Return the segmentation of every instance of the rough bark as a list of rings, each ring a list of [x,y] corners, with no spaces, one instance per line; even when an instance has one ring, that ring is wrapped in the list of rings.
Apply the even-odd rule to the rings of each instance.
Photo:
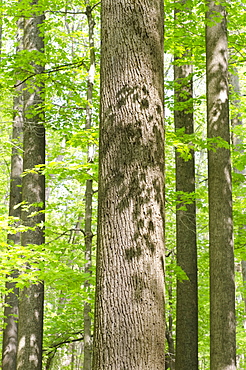
[[[165,365],[164,347],[165,337],[164,298],[164,154],[163,104],[163,2],[159,0],[119,0],[102,0],[101,5],[102,38],[101,53],[101,97],[99,163],[99,195],[96,301],[93,364],[93,370],[148,369],[163,370]]]
[[[235,320],[235,294],[234,271],[233,229],[232,214],[231,169],[230,150],[226,148],[218,148],[208,151],[208,179],[209,201],[209,228],[210,262],[210,370],[236,370]],[[209,9],[206,15],[207,24],[206,28],[207,90],[207,106],[208,138],[221,137],[225,142],[230,143],[228,89],[228,55],[226,21],[226,15],[224,6],[208,0]]]
[[[198,302],[197,279],[197,256],[196,233],[196,209],[195,200],[189,204],[177,203],[176,210],[176,243],[177,265],[181,267],[186,274],[189,280],[181,281],[177,280],[176,330],[176,356],[175,360],[176,368],[180,370],[198,369]],[[194,134],[193,121],[193,107],[192,100],[193,96],[192,79],[192,75],[193,69],[191,65],[179,65],[179,58],[176,58],[176,64],[174,68],[175,94],[175,107],[174,116],[175,130],[179,130],[184,127],[184,134]],[[190,151],[191,158],[188,160],[183,159],[180,153],[176,152],[176,191],[192,195],[195,191],[195,174],[194,151]],[[181,106],[185,103],[185,108]]]
[[[12,146],[11,164],[10,187],[9,216],[15,218],[15,222],[14,224],[17,228],[20,224],[21,212],[21,208],[16,206],[21,203],[21,182],[22,184],[21,176],[23,169],[22,151],[23,131],[23,116],[22,112],[23,106],[23,95],[22,86],[20,85],[16,90],[13,107],[14,112],[13,119],[12,138],[13,148]],[[4,318],[3,340],[2,349],[2,370],[16,370],[18,321],[18,299],[19,291],[14,281],[6,281],[6,289],[7,293],[5,297]],[[23,38],[22,34],[23,28],[23,19],[19,19],[17,23],[18,32],[17,34],[18,46],[16,52],[18,53],[23,47]],[[9,247],[20,244],[20,232],[16,232],[15,234],[9,234],[7,238]],[[10,279],[15,279],[18,275],[18,271],[13,271],[10,275]]]
[[[24,288],[20,293],[19,316],[18,343],[17,370],[41,370],[42,366],[42,343],[43,321],[43,310],[44,288],[42,283],[37,283]],[[32,169],[37,165],[45,164],[45,131],[43,123],[44,119],[42,107],[44,98],[43,84],[39,81],[37,76],[30,85],[26,87],[24,95],[24,120],[23,143],[24,154],[23,159],[23,167],[24,171]],[[25,226],[32,228],[22,234],[22,246],[44,244],[44,235],[42,226],[36,226],[37,224],[41,225],[44,221],[45,187],[45,181],[44,176],[38,172],[27,172],[23,178],[22,191],[22,200],[28,205],[32,205],[26,210],[22,210],[22,221]],[[45,16],[33,14],[25,18],[24,27],[24,49],[31,51],[43,52],[44,48],[44,41],[42,36],[40,27],[43,23]],[[45,68],[41,65],[32,64],[36,73],[41,73]],[[38,0],[31,2],[32,7],[38,4]],[[27,266],[27,269],[36,267]],[[35,215],[30,216],[34,211]]]

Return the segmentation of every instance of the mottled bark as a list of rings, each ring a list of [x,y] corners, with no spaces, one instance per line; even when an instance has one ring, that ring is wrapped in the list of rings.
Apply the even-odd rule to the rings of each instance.
[[[42,342],[43,320],[43,310],[44,288],[42,283],[37,283],[24,288],[20,293],[18,343],[17,370],[41,370],[42,366]],[[44,101],[43,83],[37,77],[32,79],[30,86],[27,84],[24,95],[24,120],[23,143],[24,154],[23,159],[23,166],[24,170],[33,169],[36,165],[45,164],[45,131],[43,123],[44,119],[43,105]],[[45,181],[44,176],[38,172],[27,172],[23,178],[22,191],[22,200],[28,205],[32,205],[27,209],[22,211],[22,221],[25,226],[32,228],[22,234],[22,246],[44,244],[44,235],[42,225],[44,221],[45,185]],[[44,21],[44,16],[32,14],[24,20],[24,49],[29,51],[44,52],[44,41],[42,36],[40,27]],[[36,73],[40,74],[44,69],[43,65],[32,64]],[[36,0],[30,4],[35,6],[39,1]],[[36,214],[31,216],[32,212]]]
[[[197,255],[196,232],[196,208],[195,201],[191,201],[190,204],[183,204],[182,201],[177,203],[176,208],[176,243],[177,265],[181,267],[189,279],[183,281],[177,280],[176,328],[176,353],[175,364],[177,369],[182,370],[198,369],[198,300],[197,277]],[[174,75],[175,88],[174,121],[176,133],[181,129],[184,129],[184,134],[194,134],[193,109],[193,90],[192,79],[193,69],[192,65],[182,63],[183,58],[188,59],[188,55],[191,55],[191,51],[187,50],[181,55],[175,56]],[[193,197],[195,190],[195,170],[194,151],[190,150],[190,159],[183,159],[182,154],[177,151],[175,156],[176,168],[176,191],[184,193]],[[185,1],[182,1],[183,9],[175,11],[175,18],[177,22],[189,12]],[[185,38],[186,29],[182,29]],[[180,195],[181,200],[183,195]]]
[[[235,320],[235,298],[234,265],[233,233],[232,210],[231,167],[230,150],[226,147],[208,151],[208,179],[209,201],[209,226],[210,274],[210,370],[236,370]],[[226,12],[223,6],[212,1],[208,1],[209,10],[206,15],[207,24],[206,28],[207,90],[207,106],[208,138],[221,137],[225,142],[230,143],[228,88],[228,55],[226,21]]]
[[[148,369],[163,370],[165,365],[164,347],[165,337],[164,298],[164,155],[163,100],[163,2],[159,0],[119,0],[102,0],[101,5],[102,38],[101,53],[101,98],[99,160],[99,197],[96,302],[93,363],[93,370]]]
[[[14,226],[17,227],[20,225],[21,212],[21,208],[16,206],[21,203],[21,182],[22,184],[21,176],[23,169],[22,151],[23,131],[23,116],[22,112],[23,108],[23,93],[21,85],[16,88],[16,94],[14,98],[13,110],[14,112],[13,119],[12,138],[13,148],[12,146],[11,164],[10,187],[9,216],[15,218]],[[14,281],[6,281],[6,289],[7,293],[5,297],[4,318],[3,340],[2,347],[2,370],[16,370],[17,349],[18,315],[18,299],[19,291]],[[18,46],[16,52],[18,53],[23,47],[23,19],[19,19],[17,23],[18,32],[17,33]],[[20,244],[20,231],[13,234],[9,234],[7,238],[9,247]],[[15,279],[18,275],[18,271],[14,271],[9,276],[11,279]]]

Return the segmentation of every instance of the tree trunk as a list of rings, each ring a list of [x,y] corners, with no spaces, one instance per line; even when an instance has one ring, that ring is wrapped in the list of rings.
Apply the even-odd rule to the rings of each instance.
[[[99,195],[97,269],[93,370],[148,369],[163,370],[165,365],[164,347],[165,337],[164,298],[164,145],[163,110],[163,2],[159,0],[118,0],[102,0],[101,5],[102,38],[101,59],[101,98],[99,160]]]
[[[20,293],[18,345],[17,370],[41,370],[42,366],[42,347],[43,313],[44,287],[42,283],[37,283],[24,288]],[[43,107],[44,97],[44,92],[43,83],[38,80],[38,75],[31,80],[27,81],[24,96],[24,121],[23,144],[24,153],[23,162],[24,171],[32,169],[37,165],[41,165],[45,163],[45,131],[43,123],[44,119]],[[22,234],[22,246],[44,244],[44,234],[42,225],[44,221],[45,187],[45,180],[43,175],[38,172],[29,172],[23,177],[22,192],[22,200],[28,205],[32,205],[26,210],[22,209],[22,221],[25,226],[32,228]],[[44,42],[40,27],[43,23],[45,16],[32,14],[30,17],[25,18],[24,29],[24,49],[30,52],[33,51],[40,53],[44,52]],[[45,68],[41,65],[37,65],[33,63],[35,73],[40,74]],[[38,4],[38,0],[31,2],[32,7]],[[35,267],[27,266],[27,270]]]
[[[240,97],[239,99],[240,94],[239,77],[236,68],[234,68],[234,73],[230,75],[230,80],[232,87],[234,91],[237,95],[238,96],[235,100],[231,102],[235,107],[239,108],[240,104]],[[233,134],[233,144],[235,148],[236,151],[243,153],[242,146],[243,148],[243,138],[238,135]],[[244,289],[244,293],[243,297],[245,304],[245,314],[246,312],[246,261],[242,260],[241,262],[242,272],[242,276]],[[238,113],[231,119],[231,123],[233,129],[234,128],[243,124],[241,115],[242,114]],[[235,168],[234,169],[235,172],[240,173],[245,176],[246,174],[246,169],[239,171]],[[241,226],[244,230],[246,229],[246,225],[241,225]],[[246,318],[244,321],[244,326],[246,330]],[[238,200],[240,201],[241,196]]]
[[[244,291],[243,296],[245,308],[244,307],[245,313],[246,315],[246,262],[244,259],[242,262],[241,260],[242,269],[242,273],[243,285]],[[244,324],[244,328],[246,331],[246,318],[245,316]]]
[[[190,204],[184,204],[181,200],[176,207],[176,237],[177,259],[177,265],[181,267],[186,274],[189,280],[177,281],[176,335],[176,365],[177,369],[196,369],[198,366],[198,309],[197,286],[197,259],[196,236],[196,214],[195,201]],[[180,153],[176,152],[176,191],[192,195],[195,191],[195,179],[194,152],[190,151],[191,158],[188,160],[183,159]],[[191,80],[192,66],[186,65],[179,66],[175,65],[174,70],[175,82],[179,82],[179,87],[175,87],[175,97],[177,104],[192,99],[192,82]],[[175,110],[174,117],[176,131],[185,127],[185,134],[193,134],[193,113],[190,111],[193,107],[188,107],[184,110]],[[183,82],[181,80],[190,76],[190,82]],[[180,199],[183,199],[181,194]]]
[[[240,105],[240,89],[238,72],[236,68],[234,68],[233,73],[230,74],[230,83],[234,93],[236,94],[236,98],[231,100],[231,104],[236,108],[237,112],[231,119],[232,130],[239,127],[243,125],[242,119],[241,115],[239,111]],[[243,140],[244,138],[240,135],[238,135],[233,132],[232,139],[234,147],[234,151],[242,154],[244,154],[243,147]],[[241,262],[243,289],[244,311],[246,315],[246,261],[242,260]],[[245,354],[237,355],[238,366],[242,366],[244,361]],[[232,170],[236,173],[241,174],[245,179],[246,171],[245,167],[241,172],[235,168]],[[245,223],[240,225],[241,231],[245,232],[246,227]],[[246,331],[246,317],[244,314],[243,326]],[[237,185],[241,188],[244,186],[244,181]],[[238,202],[242,202],[242,196],[239,196],[237,200]],[[244,242],[241,248],[245,248]],[[242,213],[246,212],[242,208]]]
[[[177,281],[176,329],[176,353],[175,364],[177,369],[182,370],[198,369],[198,300],[197,277],[197,256],[196,233],[196,207],[195,200],[187,204],[182,203],[182,195],[180,195],[180,202],[177,203],[176,210],[176,243],[177,265],[181,267],[186,274],[189,280]],[[184,134],[194,134],[193,111],[193,92],[192,77],[193,69],[192,65],[182,63],[182,59],[186,59],[191,52],[187,50],[182,56],[175,56],[174,73],[174,77],[175,87],[174,91],[175,97],[175,104],[174,117],[175,129],[178,134],[179,129],[184,129]],[[184,193],[193,196],[195,189],[195,172],[194,153],[191,149],[190,154],[191,158],[187,160],[183,159],[181,154],[176,151],[175,159],[176,161],[176,191]],[[175,12],[176,21],[186,13],[188,9],[184,8],[184,12],[180,10]],[[183,29],[184,37],[187,30]],[[184,1],[182,1],[183,6],[186,6]]]
[[[95,60],[94,37],[94,29],[95,23],[92,12],[92,8],[86,0],[86,11],[89,33],[88,31],[90,54],[90,67],[88,72],[87,91],[86,121],[86,129],[90,130],[92,126],[92,114],[93,94],[95,71]],[[85,265],[85,273],[91,274],[92,258],[92,240],[93,236],[92,229],[92,211],[93,189],[93,179],[86,179],[85,204],[85,260],[87,261]],[[91,322],[91,305],[89,301],[85,301],[83,314],[84,316],[84,349],[83,370],[91,370],[92,358]],[[87,152],[88,163],[93,163],[94,159],[94,144],[89,144]],[[90,283],[88,279],[83,286],[89,295],[90,288]]]
[[[21,203],[21,182],[22,184],[21,176],[23,169],[22,151],[23,133],[23,116],[22,112],[23,106],[23,94],[22,87],[21,85],[16,88],[16,94],[13,106],[14,110],[12,136],[12,140],[13,144],[11,160],[10,192],[9,211],[9,216],[15,218],[15,225],[17,228],[20,224],[21,212],[21,208],[16,206]],[[4,326],[3,333],[2,356],[2,370],[16,370],[17,347],[18,315],[18,300],[19,290],[16,286],[16,282],[6,281],[6,291],[4,311]],[[17,23],[18,32],[17,37],[18,42],[17,53],[23,48],[23,19],[19,19]],[[10,234],[7,236],[9,247],[20,244],[20,232],[14,234]],[[13,271],[9,277],[15,279],[18,275],[18,271]]]
[[[209,233],[210,255],[210,351],[210,370],[236,370],[235,316],[235,294],[234,271],[233,229],[232,212],[231,169],[230,150],[226,147],[208,151],[208,178],[209,200]],[[206,28],[207,88],[207,105],[208,139],[220,137],[226,142],[230,143],[228,88],[228,54],[225,7],[210,0],[208,4],[209,9],[206,15],[207,24]]]

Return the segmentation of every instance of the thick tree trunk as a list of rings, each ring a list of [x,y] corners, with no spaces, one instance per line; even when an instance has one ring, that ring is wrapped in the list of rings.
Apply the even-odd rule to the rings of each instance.
[[[23,289],[20,293],[18,340],[18,347],[17,370],[41,370],[42,366],[42,347],[43,313],[44,287],[42,283],[37,283]],[[27,84],[24,95],[24,121],[23,144],[24,153],[23,162],[24,171],[32,169],[37,165],[45,164],[45,131],[43,123],[44,120],[42,107],[44,99],[43,85],[38,78],[31,80],[30,86]],[[44,176],[36,172],[29,172],[23,177],[22,192],[22,199],[27,205],[31,205],[28,209],[22,211],[22,221],[25,226],[33,228],[23,233],[22,238],[22,245],[26,246],[31,244],[36,245],[40,245],[44,243],[44,236],[43,229],[41,225],[44,221],[45,185],[45,181]],[[24,49],[31,51],[43,52],[44,48],[44,41],[41,35],[42,30],[40,28],[44,20],[44,16],[40,15],[31,15],[25,19],[24,28]],[[40,73],[45,69],[42,65],[33,65],[36,73]],[[34,0],[31,5],[37,5],[38,0]],[[35,215],[30,216],[33,212]]]
[[[177,265],[181,267],[186,274],[189,280],[177,281],[176,331],[176,353],[175,364],[177,369],[182,370],[198,369],[198,300],[197,277],[197,256],[196,233],[196,206],[194,201],[189,204],[183,204],[182,201],[176,205],[176,237],[177,259]],[[193,134],[194,130],[193,125],[193,107],[192,100],[193,96],[192,79],[192,75],[193,69],[191,65],[179,65],[180,61],[177,57],[174,69],[175,91],[175,107],[174,116],[175,130],[185,129],[184,134]],[[194,151],[190,152],[191,158],[188,160],[184,160],[180,153],[176,152],[176,191],[186,193],[187,195],[195,193],[195,174]],[[184,103],[185,107],[181,108]]]
[[[215,151],[209,149],[208,156],[208,177],[209,199],[209,232],[210,254],[210,334],[211,338],[210,345],[210,370],[236,370],[235,319],[235,294],[234,271],[233,229],[232,214],[231,171],[230,149],[217,147]],[[230,143],[228,90],[228,56],[226,22],[225,8],[211,0],[208,4],[209,9],[206,16],[207,21],[206,32],[207,82],[207,104],[208,138],[220,137],[228,143]]]
[[[101,5],[102,39],[101,58],[101,110],[99,176],[99,203],[96,298],[93,370],[146,369],[163,370],[165,365],[164,347],[165,337],[164,298],[164,155],[163,100],[163,2],[159,0],[102,0]]]
[[[23,108],[23,94],[22,87],[21,85],[16,88],[16,94],[13,106],[14,110],[12,136],[12,140],[13,144],[11,160],[10,192],[9,211],[9,216],[15,218],[15,225],[17,228],[20,224],[21,212],[21,208],[16,206],[21,203],[22,198],[21,195],[21,175],[23,171],[22,149],[23,135],[23,116],[22,112]],[[7,293],[5,297],[4,318],[3,340],[2,349],[2,370],[16,370],[17,349],[18,313],[18,300],[19,290],[16,286],[16,283],[11,281],[6,283],[6,289]],[[23,19],[20,19],[17,23],[18,32],[17,37],[18,42],[17,53],[23,48]],[[8,235],[8,241],[9,247],[20,244],[20,232]],[[15,279],[18,275],[18,271],[13,271],[10,276],[11,278]]]

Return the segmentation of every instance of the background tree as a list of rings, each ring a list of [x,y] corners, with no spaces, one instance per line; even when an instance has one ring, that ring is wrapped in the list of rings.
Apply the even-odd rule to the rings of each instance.
[[[21,241],[23,246],[35,248],[40,245],[44,245],[44,216],[45,194],[45,184],[44,175],[39,172],[39,167],[35,171],[35,166],[45,165],[45,140],[44,117],[43,107],[44,103],[44,86],[38,75],[44,71],[44,67],[42,55],[44,51],[44,40],[42,27],[44,20],[44,15],[40,13],[39,4],[38,0],[34,0],[29,4],[32,14],[29,13],[24,19],[24,32],[23,49],[29,53],[30,68],[32,73],[36,73],[35,80],[30,83],[27,81],[25,86],[23,108],[24,125],[23,130],[23,169],[24,173],[22,185],[22,212],[21,217],[23,224],[27,227],[26,231],[22,233]],[[20,291],[19,314],[17,370],[42,370],[42,364],[43,315],[44,290],[43,282],[37,282],[28,286],[26,286]],[[26,267],[31,269],[36,268],[27,265]]]
[[[228,86],[228,52],[225,8],[211,0],[208,4],[208,11],[206,15],[206,56],[207,90],[207,108],[208,138],[213,140],[219,137],[223,139],[225,143],[224,147],[208,150],[208,178],[209,212],[210,278],[210,369],[236,369],[235,317],[235,300],[234,267],[233,232],[232,207],[231,165],[229,144],[230,140]]]
[[[91,130],[93,122],[92,110],[93,102],[93,91],[95,76],[95,56],[94,33],[95,22],[92,11],[94,7],[90,6],[89,1],[85,1],[86,9],[86,13],[88,25],[88,37],[90,54],[87,88],[86,124],[85,129]],[[88,273],[90,277],[92,273],[91,269],[92,267],[92,246],[93,248],[92,240],[93,236],[92,227],[92,218],[93,196],[93,178],[86,179],[85,202],[85,258],[86,262],[85,267],[85,273]],[[91,303],[88,299],[84,304],[84,355],[83,370],[90,370],[92,362],[92,349],[91,326],[91,318],[92,308]],[[95,154],[95,143],[89,143],[87,153],[88,163],[93,163]],[[84,287],[89,293],[91,285],[89,279],[85,283]]]
[[[164,177],[163,94],[163,3],[159,1],[133,1],[123,0],[117,2],[110,0],[103,0],[101,4],[102,39],[101,54],[101,125],[100,132],[98,242],[96,300],[93,369],[123,368],[140,369],[164,369],[164,346],[165,332],[164,309]]]
[[[198,299],[197,276],[197,256],[196,233],[196,205],[194,200],[195,190],[195,173],[194,152],[192,149],[187,158],[182,157],[182,152],[176,150],[176,189],[178,201],[176,207],[176,242],[177,264],[184,271],[188,278],[183,280],[178,278],[177,283],[176,324],[176,353],[175,364],[177,369],[194,369],[198,368]],[[193,73],[193,66],[187,62],[191,59],[191,50],[188,44],[190,39],[189,31],[183,26],[179,27],[181,20],[186,18],[190,11],[185,1],[180,1],[177,5],[178,7],[175,11],[175,19],[177,35],[176,39],[178,51],[182,44],[184,50],[175,52],[174,71],[174,122],[177,135],[194,135],[193,110],[193,87],[192,83]],[[186,203],[182,202],[182,198],[186,198]],[[187,202],[187,197],[191,198]],[[189,21],[184,24],[188,25]]]
[[[12,149],[11,164],[10,189],[9,216],[15,222],[11,225],[17,227],[20,225],[21,213],[21,207],[19,206],[22,200],[21,189],[22,180],[21,175],[23,171],[22,146],[23,136],[23,98],[22,83],[16,89],[16,95],[14,98],[14,103],[13,110],[14,114],[13,118],[12,141],[13,145]],[[17,288],[15,279],[19,275],[17,270],[11,273],[8,277],[9,281],[6,282],[6,289],[4,313],[3,344],[2,347],[2,370],[16,370],[17,349],[18,337],[18,301],[19,289]],[[17,36],[18,44],[16,52],[23,50],[23,20],[21,17],[17,23],[17,27],[18,31]],[[21,243],[21,235],[20,231],[15,231],[17,232],[8,235],[8,243],[11,248]]]
[[[241,267],[238,262],[237,269],[242,271],[242,276],[243,288],[241,297],[244,302],[244,310],[246,313],[246,294],[245,290],[246,276],[246,261],[244,260],[246,257],[244,240],[246,231],[244,211],[245,207],[244,200],[245,166],[245,157],[243,139],[244,141],[244,135],[242,115],[241,102],[242,99],[240,90],[238,70],[234,67],[230,74],[230,101],[232,138],[233,150],[233,180],[234,194],[238,196],[235,197],[233,206],[234,210],[233,217],[234,215],[234,222],[237,226],[235,229],[235,248],[241,262]],[[238,366],[243,365],[245,355],[238,353],[237,358]],[[244,317],[242,324],[245,332],[246,326],[246,321]],[[238,348],[240,346],[241,338],[238,338],[237,344]],[[238,334],[240,333],[240,326],[237,330]],[[231,58],[233,61],[233,57],[231,54]]]

